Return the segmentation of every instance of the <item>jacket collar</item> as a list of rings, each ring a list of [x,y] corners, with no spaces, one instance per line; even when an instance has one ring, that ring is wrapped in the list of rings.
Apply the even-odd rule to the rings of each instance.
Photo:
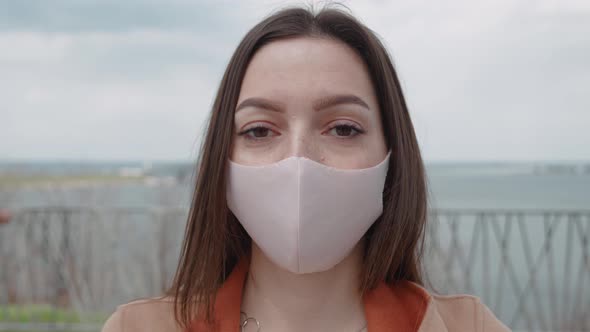
[[[363,300],[368,332],[383,332],[388,331],[411,332],[424,331],[425,324],[431,325],[437,318],[430,303],[431,297],[423,287],[415,283],[403,280],[392,284],[382,282],[374,289],[365,294]],[[249,256],[240,260],[218,291],[214,303],[214,324],[207,324],[202,315],[192,322],[186,331],[190,332],[239,331],[240,321],[240,310],[243,288],[249,267]]]

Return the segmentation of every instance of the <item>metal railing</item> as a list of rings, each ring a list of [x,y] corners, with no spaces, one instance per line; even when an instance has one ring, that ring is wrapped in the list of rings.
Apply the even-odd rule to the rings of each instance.
[[[424,260],[428,288],[435,292],[448,294],[465,293],[479,296],[502,321],[515,330],[590,330],[590,211],[548,210],[487,210],[435,209],[430,211]],[[15,211],[13,220],[9,224],[0,226],[0,306],[12,303],[48,303],[55,307],[73,308],[76,312],[110,313],[116,305],[136,298],[160,295],[169,283],[175,270],[187,213],[185,209],[167,208],[138,209],[66,208],[53,207]]]
[[[432,210],[426,241],[427,247],[424,264],[435,288],[448,293],[467,293],[479,296],[502,321],[512,328],[533,331],[590,330],[590,211],[546,210],[488,210]]]

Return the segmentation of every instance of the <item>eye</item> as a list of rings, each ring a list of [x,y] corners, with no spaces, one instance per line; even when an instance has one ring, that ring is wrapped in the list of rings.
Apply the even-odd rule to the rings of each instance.
[[[270,137],[273,132],[270,128],[264,126],[259,124],[257,124],[238,133],[239,136],[243,136],[247,139],[252,140],[261,140]]]
[[[337,137],[344,138],[351,138],[356,136],[360,134],[364,134],[366,132],[365,131],[356,125],[351,124],[347,123],[340,123],[342,124],[338,124],[331,126],[328,132]]]

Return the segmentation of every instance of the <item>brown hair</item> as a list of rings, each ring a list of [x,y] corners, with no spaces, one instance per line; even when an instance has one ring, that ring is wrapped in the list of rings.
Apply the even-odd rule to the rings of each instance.
[[[226,205],[226,166],[231,150],[235,108],[239,95],[241,84],[250,60],[258,49],[275,40],[298,37],[312,37],[329,38],[341,41],[357,52],[366,64],[377,96],[386,145],[392,152],[383,195],[384,205],[382,214],[365,234],[364,260],[360,286],[362,292],[372,289],[382,280],[391,283],[397,280],[407,280],[422,284],[421,261],[427,210],[427,194],[425,172],[415,133],[397,75],[387,51],[374,32],[362,24],[347,12],[326,6],[316,13],[311,9],[296,7],[284,8],[265,18],[248,32],[237,47],[226,69],[215,99],[196,169],[196,180],[179,263],[173,283],[167,294],[174,297],[175,319],[186,328],[197,312],[204,310],[208,321],[213,317],[213,303],[216,293],[240,258],[249,253],[252,240]]]

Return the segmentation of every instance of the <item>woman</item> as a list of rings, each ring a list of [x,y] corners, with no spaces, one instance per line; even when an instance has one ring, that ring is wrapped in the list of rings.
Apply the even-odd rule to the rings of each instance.
[[[477,297],[466,295],[444,296],[429,293],[423,286],[420,259],[427,209],[427,191],[423,165],[414,131],[395,70],[384,47],[373,33],[346,12],[326,7],[317,13],[303,8],[286,8],[266,18],[247,33],[232,57],[219,88],[201,151],[195,188],[179,264],[172,288],[165,297],[139,300],[120,306],[105,324],[103,331],[353,331],[504,331],[508,330]]]

